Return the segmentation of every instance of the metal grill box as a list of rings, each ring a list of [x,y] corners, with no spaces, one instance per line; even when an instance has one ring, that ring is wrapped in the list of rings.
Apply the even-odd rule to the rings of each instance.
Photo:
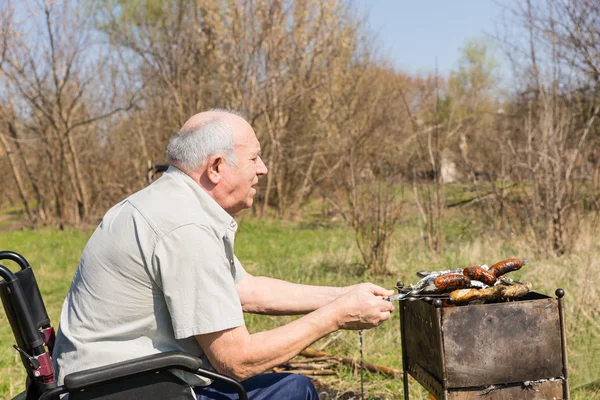
[[[569,399],[566,348],[563,318],[562,292],[559,288],[556,299],[532,291],[521,299],[506,302],[452,306],[443,306],[441,301],[402,301],[400,305],[400,324],[402,343],[405,399],[408,399],[408,373],[438,399],[484,400]]]

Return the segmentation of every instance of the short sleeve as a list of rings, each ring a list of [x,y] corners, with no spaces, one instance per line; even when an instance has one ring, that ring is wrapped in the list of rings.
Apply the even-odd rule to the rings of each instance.
[[[233,275],[234,273],[234,279],[236,284],[238,283],[245,278],[246,274],[247,274],[244,268],[238,258],[234,255],[234,270]]]
[[[190,224],[178,228],[164,236],[158,241],[153,255],[151,272],[156,283],[161,287],[167,307],[171,317],[175,339],[182,339],[196,335],[220,331],[238,326],[245,325],[240,301],[237,293],[232,269],[224,248],[224,242],[214,231],[204,226]]]

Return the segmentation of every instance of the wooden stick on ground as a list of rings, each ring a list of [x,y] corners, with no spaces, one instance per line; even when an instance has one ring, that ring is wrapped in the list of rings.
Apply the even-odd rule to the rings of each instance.
[[[300,353],[300,355],[311,358],[318,357],[333,357],[344,364],[356,367],[360,367],[360,361],[348,358],[333,356],[324,352],[315,350],[310,348],[307,348]],[[399,370],[392,368],[371,363],[367,362],[363,362],[363,367],[371,372],[375,372],[382,373],[387,375],[396,377],[402,373]]]
[[[296,358],[289,362],[293,363],[296,362],[311,362],[311,363],[327,361],[338,361],[338,357],[331,355],[323,357],[308,357],[303,359],[301,358]]]
[[[336,371],[329,369],[322,370],[312,369],[289,370],[282,368],[275,367],[273,370],[275,372],[290,372],[296,374],[304,375],[309,376],[316,376],[333,375],[337,375]]]
[[[307,362],[299,363],[293,362],[289,362],[281,365],[281,367],[287,368],[290,369],[308,369],[321,370],[330,368],[334,364],[331,362],[317,364],[313,363],[305,363]],[[336,359],[335,363],[339,362]]]

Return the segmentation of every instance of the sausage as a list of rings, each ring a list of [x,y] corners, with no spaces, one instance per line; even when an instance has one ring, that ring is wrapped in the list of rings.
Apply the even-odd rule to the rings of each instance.
[[[493,286],[486,289],[464,289],[452,291],[449,298],[450,302],[454,304],[467,302],[476,300],[479,301],[485,301],[493,299],[496,297],[500,289],[500,286]]]
[[[437,277],[451,273],[462,273],[462,269],[457,269],[453,270],[447,270],[430,272],[428,271],[421,271],[416,274],[423,278],[413,286],[414,289],[423,289],[428,290],[435,291],[435,287],[433,284],[433,282]]]
[[[515,271],[520,269],[524,265],[528,262],[517,259],[515,258],[509,258],[509,259],[499,262],[495,264],[490,267],[489,272],[493,274],[497,278],[509,272]]]
[[[480,266],[471,266],[464,268],[463,273],[466,277],[472,280],[476,280],[484,283],[487,285],[492,286],[496,282],[496,278],[494,274],[485,269]]]
[[[532,289],[532,284],[528,282],[524,282],[521,284],[516,284],[508,286],[501,286],[501,290],[499,294],[501,298],[516,298],[521,297],[527,294]]]
[[[438,277],[434,280],[434,284],[437,289],[443,291],[459,289],[464,288],[468,288],[471,284],[471,280],[464,275],[459,273],[452,273],[444,275]]]

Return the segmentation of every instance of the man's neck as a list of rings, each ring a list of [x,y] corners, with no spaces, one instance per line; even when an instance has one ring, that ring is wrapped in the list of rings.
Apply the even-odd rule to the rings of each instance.
[[[216,185],[209,180],[206,174],[206,169],[200,168],[194,171],[185,168],[181,166],[176,163],[170,164],[175,167],[187,175],[218,204],[222,208],[232,217],[235,218],[235,213],[231,213],[221,205],[220,199],[216,190],[215,191]]]

